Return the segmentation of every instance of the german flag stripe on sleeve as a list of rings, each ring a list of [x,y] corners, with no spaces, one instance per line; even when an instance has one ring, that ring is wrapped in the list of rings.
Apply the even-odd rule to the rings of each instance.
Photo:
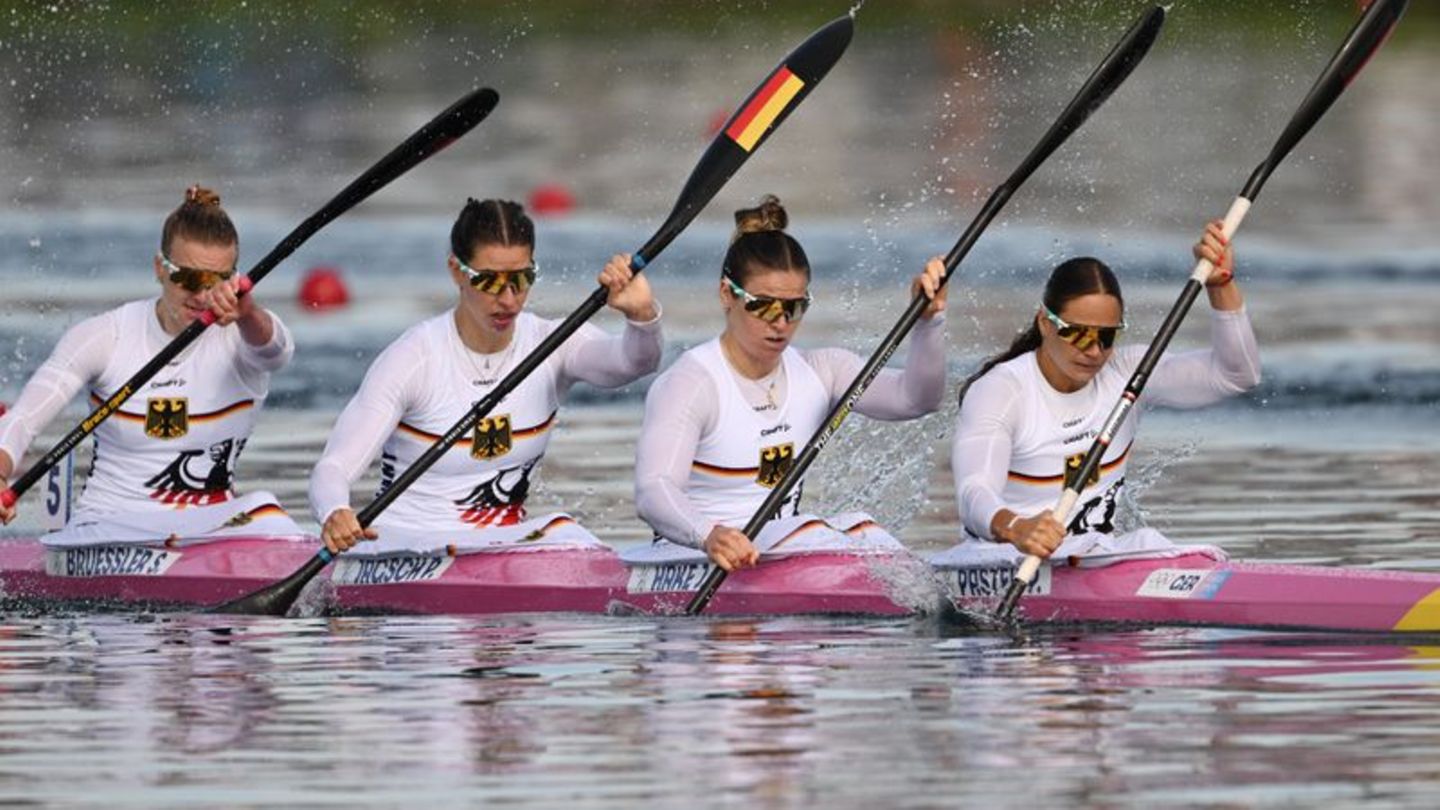
[[[237,402],[215,411],[199,414],[189,414],[188,419],[190,423],[212,421],[224,418],[234,413],[254,407],[254,400],[250,399]],[[117,409],[112,413],[112,417],[136,423],[145,423],[146,415],[133,413],[121,409]],[[98,407],[104,404],[104,400],[92,393],[90,397],[90,402],[93,407]]]
[[[1063,484],[1065,475],[1045,476],[1033,476],[1014,471],[1009,471],[1007,476],[1009,480],[1028,485],[1044,485]],[[1100,470],[1102,476],[1109,473],[1125,461],[1131,449],[1128,445],[1123,453],[1111,461],[1102,463]]]
[[[724,477],[755,477],[758,472],[758,467],[742,468],[730,468],[707,464],[699,461],[693,461],[692,470],[705,474]]]
[[[751,151],[805,85],[804,81],[790,71],[786,66],[782,65],[770,78],[750,102],[734,120],[726,131],[727,135],[747,152]]]
[[[543,433],[551,428],[556,418],[556,412],[552,412],[548,418],[542,423],[533,427],[517,430],[512,430],[511,434],[514,439],[526,438]]]
[[[533,427],[516,430],[512,429],[511,434],[512,439],[528,438],[542,434],[553,427],[558,412],[554,412],[542,423]],[[423,430],[407,423],[401,422],[396,426],[399,432],[426,443],[432,443],[441,438],[440,434],[434,434]],[[461,438],[455,443],[455,447],[469,447],[472,443],[472,438]]]

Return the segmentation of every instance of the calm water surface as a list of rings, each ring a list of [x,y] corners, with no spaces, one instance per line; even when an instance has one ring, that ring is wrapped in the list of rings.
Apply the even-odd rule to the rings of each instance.
[[[0,628],[0,799],[20,803],[110,807],[437,806],[472,804],[598,807],[705,805],[771,807],[1077,806],[1309,806],[1379,799],[1384,806],[1431,806],[1440,769],[1440,648],[1418,641],[1308,637],[1212,630],[1096,631],[1028,637],[971,636],[934,620],[657,621],[619,618],[539,617],[239,621],[190,616],[8,617]]]

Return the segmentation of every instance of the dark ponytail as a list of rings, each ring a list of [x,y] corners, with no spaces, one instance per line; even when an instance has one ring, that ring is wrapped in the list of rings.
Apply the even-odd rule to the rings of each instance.
[[[1099,260],[1091,257],[1080,257],[1065,261],[1053,270],[1047,282],[1042,299],[1043,304],[1053,312],[1058,313],[1072,300],[1090,294],[1106,294],[1115,297],[1123,310],[1124,302],[1118,280],[1109,267]],[[978,370],[966,378],[959,390],[959,399],[962,403],[965,395],[970,386],[997,365],[1037,349],[1041,344],[1042,338],[1036,317],[1032,314],[1027,328],[1018,334],[1008,349],[984,361]]]
[[[451,252],[463,262],[469,262],[475,250],[486,245],[534,247],[535,243],[534,225],[520,204],[508,200],[488,199],[481,202],[469,197],[452,227],[451,236]]]
[[[176,237],[209,245],[227,246],[238,245],[238,233],[232,221],[220,205],[220,195],[196,184],[186,189],[183,202],[167,216],[162,228],[161,253],[169,258],[172,244]]]
[[[736,228],[722,266],[722,275],[729,278],[742,287],[757,270],[764,269],[783,271],[793,270],[803,272],[807,282],[810,278],[810,266],[804,250],[796,240],[783,230],[788,224],[788,214],[775,195],[765,195],[756,207],[735,211]]]

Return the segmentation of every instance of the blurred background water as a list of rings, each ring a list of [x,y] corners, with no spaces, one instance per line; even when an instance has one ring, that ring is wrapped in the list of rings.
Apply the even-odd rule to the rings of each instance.
[[[714,804],[939,806],[959,801],[1251,805],[1378,799],[1393,805],[1434,805],[1433,648],[1186,630],[1003,638],[966,636],[940,622],[772,620],[746,624],[526,617],[241,623],[228,629],[201,618],[12,614],[0,625],[0,797],[43,804],[217,805],[412,804],[414,798],[620,807],[702,793]],[[538,220],[542,282],[530,298],[538,313],[560,317],[583,299],[606,256],[638,247],[663,217],[714,128],[790,47],[845,6],[762,2],[316,2],[55,2],[0,3],[0,401],[10,401],[68,325],[151,290],[149,263],[163,218],[193,181],[218,189],[240,228],[245,267],[386,151],[473,85],[495,86],[502,103],[477,130],[320,233],[268,278],[256,294],[294,329],[300,351],[281,374],[239,472],[249,487],[270,487],[304,520],[304,480],[333,420],[377,352],[408,326],[453,302],[443,267],[450,223],[466,196],[529,199],[538,187],[558,184],[575,197],[574,211]],[[1238,238],[1239,272],[1262,347],[1266,381],[1252,394],[1207,411],[1147,416],[1126,515],[1184,540],[1217,542],[1238,557],[1408,568],[1440,567],[1439,351],[1440,151],[1440,10],[1417,1],[1390,43],[1275,175]],[[776,192],[816,267],[816,300],[799,342],[870,352],[904,307],[907,276],[952,245],[995,184],[1009,173],[1142,6],[1097,0],[1028,3],[877,0],[860,9],[855,43],[827,79],[648,273],[666,308],[667,359],[719,330],[713,291],[733,209]],[[1005,344],[1030,313],[1048,269],[1076,253],[1104,257],[1125,282],[1133,340],[1147,341],[1189,272],[1189,246],[1205,221],[1222,214],[1353,21],[1354,2],[1306,0],[1272,4],[1178,0],[1152,54],[1123,89],[1024,186],[954,277],[948,330],[952,381]],[[806,486],[816,509],[868,508],[919,550],[950,543],[956,520],[947,463],[955,404],[907,426],[851,419]],[[574,512],[603,538],[622,544],[647,536],[632,512],[629,481],[645,381],[618,392],[573,391],[536,499]],[[301,273],[321,264],[342,270],[353,304],[339,312],[309,313],[294,301]],[[1204,344],[1203,302],[1176,347]],[[72,425],[60,419],[37,445],[37,453]],[[11,532],[34,532],[28,512]]]

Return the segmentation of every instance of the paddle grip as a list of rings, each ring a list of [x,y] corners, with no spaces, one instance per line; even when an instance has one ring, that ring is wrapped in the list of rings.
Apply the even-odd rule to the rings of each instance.
[[[1231,240],[1251,207],[1252,201],[1243,196],[1236,197],[1222,222],[1222,233],[1227,241]],[[1204,285],[1215,268],[1208,260],[1201,258],[1196,264],[1190,278]]]
[[[248,274],[240,278],[237,283],[237,297],[247,295],[253,288],[255,283]],[[217,316],[213,310],[206,310],[197,318],[207,327],[214,324],[217,320]]]

